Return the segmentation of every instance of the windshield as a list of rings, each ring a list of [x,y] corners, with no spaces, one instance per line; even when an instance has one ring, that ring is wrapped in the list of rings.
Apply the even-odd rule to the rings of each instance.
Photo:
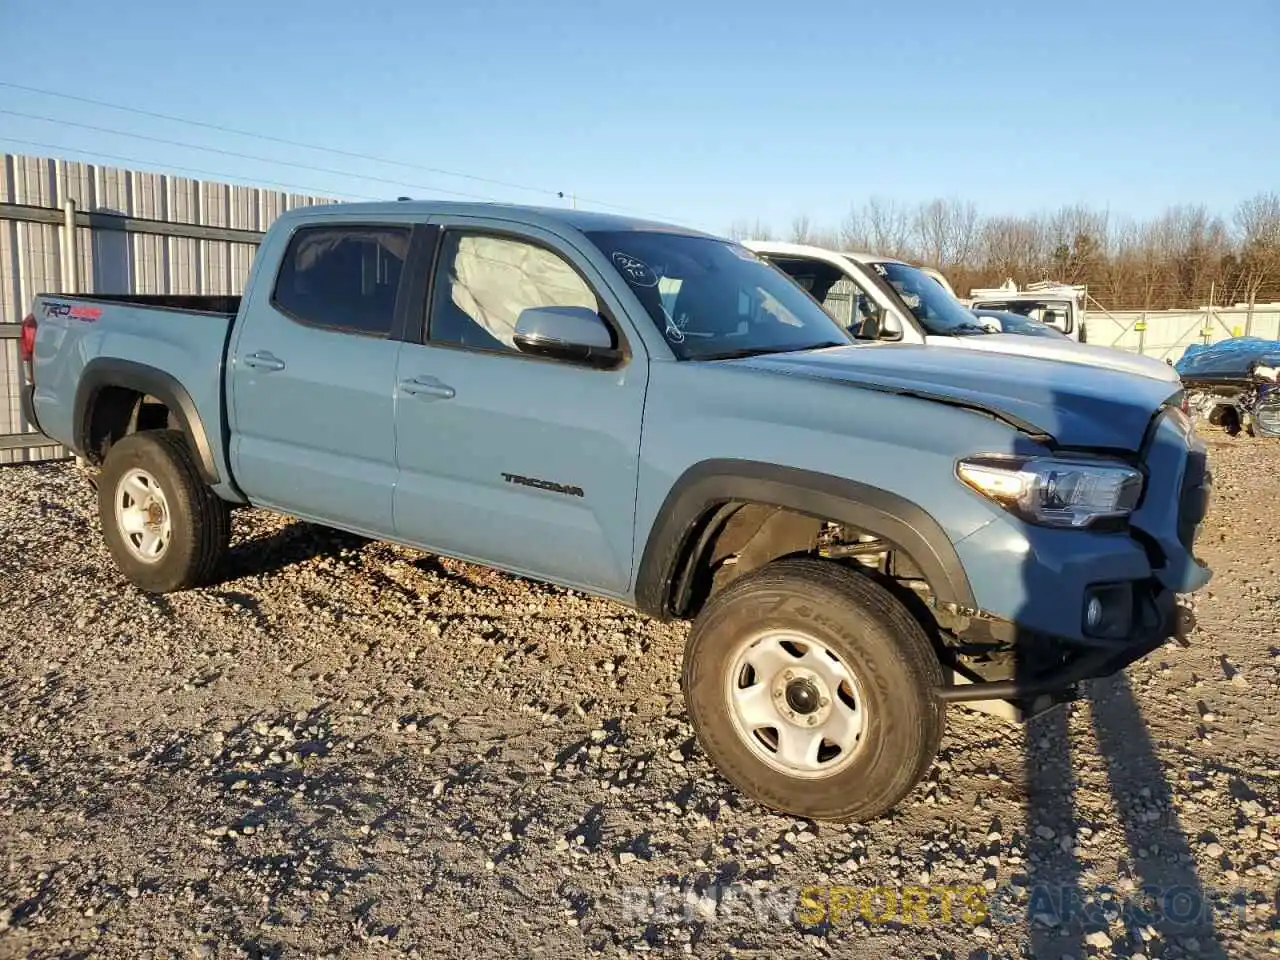
[[[914,266],[893,261],[873,261],[866,265],[891,287],[903,304],[912,314],[928,334],[945,336],[982,334],[988,332],[977,321],[973,314],[933,278]]]
[[[850,344],[851,340],[814,299],[782,273],[742,245],[723,240],[651,231],[590,231],[585,235],[604,253],[637,296],[679,360],[711,360]]]
[[[1001,301],[985,300],[974,303],[974,308],[1015,313],[1036,322],[1048,324],[1059,330],[1070,333],[1072,326],[1072,311],[1070,301],[1060,300],[1019,298],[1015,300]]]
[[[1013,312],[981,309],[974,309],[974,313],[977,317],[994,322],[1001,332],[1020,335],[1065,339],[1065,335],[1055,328]]]

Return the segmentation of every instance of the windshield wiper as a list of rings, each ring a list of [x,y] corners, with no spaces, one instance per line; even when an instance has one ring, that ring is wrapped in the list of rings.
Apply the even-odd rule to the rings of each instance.
[[[979,324],[973,323],[961,323],[949,329],[948,333],[957,333],[961,332],[975,334],[988,334],[992,332],[987,328]]]
[[[820,343],[797,346],[768,346],[746,347],[735,350],[701,356],[692,359],[712,361],[738,359],[768,354],[796,352],[808,350],[813,350],[848,345],[838,341],[825,341]]]

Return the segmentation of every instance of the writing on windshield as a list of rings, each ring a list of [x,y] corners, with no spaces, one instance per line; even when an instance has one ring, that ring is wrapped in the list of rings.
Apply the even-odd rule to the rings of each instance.
[[[784,274],[741,245],[713,238],[639,230],[635,231],[593,231],[586,234],[615,267],[642,305],[677,357],[682,360],[719,359],[849,344],[850,338],[812,298]]]

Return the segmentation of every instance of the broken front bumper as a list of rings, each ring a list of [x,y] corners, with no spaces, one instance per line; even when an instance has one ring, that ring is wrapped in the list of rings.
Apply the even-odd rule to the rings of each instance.
[[[965,682],[942,686],[934,692],[943,702],[969,702],[986,700],[1031,701],[1047,697],[1056,702],[1074,698],[1079,682],[1114,675],[1173,639],[1183,642],[1194,625],[1194,614],[1169,591],[1153,586],[1136,600],[1134,629],[1126,637],[1108,642],[1089,642],[1029,632],[1009,622],[987,618],[970,618],[957,651],[968,651],[968,658],[959,658],[951,665]],[[1006,675],[1007,679],[983,679],[992,675]]]
[[[1140,457],[1147,485],[1126,529],[1111,532],[1045,528],[1002,517],[956,545],[974,586],[978,609],[935,608],[938,623],[948,634],[948,655],[959,682],[939,688],[936,695],[947,703],[1005,699],[1028,707],[1038,699],[1071,699],[1079,682],[1114,674],[1173,639],[1184,639],[1191,626],[1190,613],[1178,600],[1208,583],[1213,573],[1195,557],[1193,548],[1210,503],[1212,482],[1206,450],[1180,412],[1165,411],[1153,423]],[[1092,623],[1087,612],[1096,597],[1105,615]]]

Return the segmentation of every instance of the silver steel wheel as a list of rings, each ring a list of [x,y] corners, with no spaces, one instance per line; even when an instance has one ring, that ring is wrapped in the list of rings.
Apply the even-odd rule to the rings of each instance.
[[[808,635],[790,630],[773,630],[747,637],[731,655],[725,690],[730,715],[738,734],[760,760],[788,776],[817,779],[833,775],[845,768],[860,750],[866,725],[865,701],[858,679],[836,653]]]
[[[149,563],[159,562],[167,549],[171,538],[171,521],[166,497],[158,482],[152,474],[140,468],[132,468],[123,475],[117,484],[114,498],[116,522],[126,548],[139,560]]]

